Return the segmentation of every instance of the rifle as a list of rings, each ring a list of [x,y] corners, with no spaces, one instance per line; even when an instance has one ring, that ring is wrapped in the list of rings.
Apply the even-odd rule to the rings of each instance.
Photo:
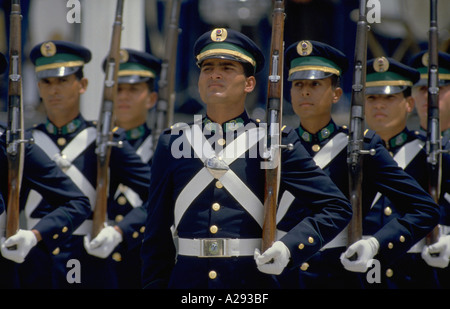
[[[364,126],[364,111],[367,55],[367,40],[369,27],[366,20],[366,0],[360,0],[359,17],[357,25],[355,49],[352,91],[351,100],[351,109],[349,135],[349,142],[347,150],[347,159],[349,179],[349,189],[350,201],[352,205],[353,216],[348,226],[348,246],[362,238],[362,182],[363,174],[362,172],[363,154],[373,154],[373,150],[363,150]]]
[[[23,113],[21,63],[22,63],[21,24],[22,17],[20,4],[19,0],[11,0],[10,26],[9,49],[9,74],[8,97],[8,126],[6,134],[7,153],[8,163],[8,191],[7,213],[6,236],[7,238],[15,234],[19,228],[19,204],[21,183],[22,183],[24,159],[24,143],[29,141],[24,140],[24,132]]]
[[[428,81],[428,108],[427,131],[426,147],[427,155],[427,161],[429,177],[429,193],[437,204],[440,193],[441,171],[441,134],[439,120],[439,86],[438,63],[438,39],[437,16],[437,0],[430,0],[430,18],[429,41]],[[436,226],[427,236],[426,240],[428,244],[434,243],[438,240],[439,230]]]
[[[274,0],[273,11],[272,15],[273,19],[270,58],[271,61],[269,74],[267,108],[266,106],[267,120],[267,151],[265,155],[266,159],[265,163],[265,189],[264,218],[262,240],[262,252],[269,248],[273,243],[275,239],[276,225],[276,210],[277,210],[280,176],[281,148],[286,147],[281,144],[282,107],[283,105],[282,97],[283,91],[283,73],[284,43],[283,39],[284,33],[284,21],[285,17],[283,0]]]
[[[163,130],[164,129],[169,127],[173,123],[173,119],[175,95],[175,81],[176,63],[178,38],[180,31],[178,23],[180,12],[181,0],[170,0],[168,3],[168,11],[170,15],[167,23],[165,32],[166,36],[165,48],[165,52],[161,66],[160,78],[158,84],[159,88],[158,95],[158,100],[155,111],[156,115],[153,133],[153,149],[156,149],[158,139]]]
[[[113,26],[112,36],[109,54],[106,60],[105,79],[103,94],[103,99],[99,119],[97,126],[96,152],[97,156],[97,175],[96,198],[96,203],[93,214],[93,224],[91,237],[95,238],[104,226],[106,219],[109,180],[108,173],[111,150],[111,146],[122,146],[121,142],[112,142],[114,115],[114,107],[117,97],[117,85],[120,56],[120,45],[122,26],[123,0],[117,0],[115,19]]]

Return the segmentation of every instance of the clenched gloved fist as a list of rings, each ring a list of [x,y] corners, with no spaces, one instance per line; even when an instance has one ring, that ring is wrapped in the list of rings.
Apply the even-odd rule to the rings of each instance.
[[[5,240],[5,237],[2,237],[1,242],[1,252],[4,257],[17,263],[23,263],[30,250],[37,244],[37,239],[35,235],[32,231],[28,230],[20,230],[16,234],[12,236]]]
[[[433,244],[428,246],[424,246],[421,255],[427,264],[433,267],[443,268],[447,267],[449,263],[450,253],[450,235],[444,235],[446,236],[441,236],[437,242]]]
[[[92,240],[90,240],[90,235],[86,235],[84,238],[84,246],[87,252],[91,255],[101,258],[107,258],[111,254],[114,249],[123,239],[121,233],[117,231],[114,227],[110,226],[106,226],[106,227],[102,229],[98,235]]]
[[[290,251],[282,241],[277,241],[261,255],[260,250],[256,248],[254,254],[254,258],[256,262],[258,270],[264,273],[277,275],[281,274],[284,269],[289,262],[290,258]]]
[[[341,254],[340,259],[345,269],[355,272],[366,272],[368,268],[368,263],[377,253],[379,248],[379,244],[376,238],[371,237],[369,238],[360,240],[351,245],[345,252]],[[356,253],[356,259],[351,259]]]

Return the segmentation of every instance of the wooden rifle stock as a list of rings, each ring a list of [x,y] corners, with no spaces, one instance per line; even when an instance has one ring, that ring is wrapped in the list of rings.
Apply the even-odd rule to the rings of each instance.
[[[354,61],[353,81],[351,101],[351,109],[349,135],[349,141],[347,157],[349,180],[349,194],[352,207],[353,215],[348,227],[348,237],[347,241],[349,245],[361,239],[362,235],[362,179],[363,175],[362,170],[362,163],[363,159],[362,154],[367,153],[363,149],[364,127],[364,112],[365,92],[366,74],[367,52],[367,37],[368,27],[366,19],[366,0],[360,0],[359,17],[357,26]]]
[[[118,0],[117,3],[115,19],[113,27],[112,36],[109,54],[107,58],[105,72],[105,80],[103,94],[103,98],[97,129],[96,151],[97,157],[97,174],[96,197],[96,202],[93,214],[93,224],[91,237],[95,238],[104,226],[107,214],[107,204],[109,184],[109,166],[111,150],[111,146],[120,146],[120,143],[114,143],[112,139],[114,120],[114,106],[117,96],[117,89],[118,72],[120,60],[120,45],[122,28],[123,10],[124,0]]]
[[[276,235],[276,213],[277,209],[280,177],[281,143],[281,137],[283,81],[284,37],[284,21],[285,17],[284,8],[284,1],[275,0],[274,3],[273,15],[270,60],[270,72],[268,85],[267,118],[267,123],[268,159],[265,166],[265,189],[264,218],[262,240],[262,252],[269,248],[275,240]]]
[[[156,105],[156,114],[153,133],[153,149],[156,149],[158,139],[164,129],[170,127],[173,123],[173,118],[175,99],[175,83],[176,63],[178,39],[180,31],[178,24],[179,22],[180,9],[182,0],[170,0],[168,3],[168,21],[165,28],[166,41],[165,42],[165,52],[161,66],[160,78],[158,84],[159,88],[158,93],[158,101]]]
[[[429,184],[429,193],[437,204],[440,195],[441,175],[441,133],[439,121],[439,86],[438,63],[438,41],[437,8],[437,0],[430,0],[430,18],[429,41],[428,83],[428,108],[427,131],[426,147],[427,153],[428,176]],[[426,240],[428,244],[434,243],[438,240],[439,234],[439,230],[436,226],[427,236]]]
[[[13,0],[11,3],[10,26],[9,49],[9,74],[8,97],[8,126],[6,134],[7,153],[8,163],[8,190],[6,232],[7,238],[15,234],[19,230],[20,195],[20,191],[22,180],[24,160],[24,134],[23,115],[21,62],[22,64],[21,29],[21,9],[19,0]]]

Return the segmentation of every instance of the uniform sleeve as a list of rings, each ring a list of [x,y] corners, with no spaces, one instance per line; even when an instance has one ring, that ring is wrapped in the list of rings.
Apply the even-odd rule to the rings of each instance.
[[[373,156],[364,157],[368,161],[365,165],[364,173],[369,175],[378,191],[388,198],[401,215],[391,220],[373,234],[380,244],[378,258],[388,263],[395,260],[412,246],[428,234],[439,222],[439,208],[430,195],[418,184],[416,180],[401,168],[391,156],[382,143],[380,138],[376,134],[370,146],[376,150],[376,154]]]
[[[139,195],[140,199],[144,202],[148,199],[148,190],[150,178],[150,166],[142,161],[133,148],[126,140],[123,140],[123,147],[120,148],[114,147],[111,156],[111,188],[117,188],[120,183],[127,186]],[[146,213],[142,206],[135,208],[126,214],[123,219],[117,224],[121,229],[123,233],[123,239],[129,249],[133,248],[141,244],[143,227],[145,223]],[[113,199],[113,193],[110,199]]]
[[[51,207],[48,214],[43,217],[33,228],[39,231],[45,244],[50,251],[62,244],[73,232],[90,214],[90,206],[88,198],[82,193],[69,177],[65,175],[55,163],[36,145],[32,144],[27,144],[24,167],[23,187],[28,187],[39,192]]]
[[[167,287],[172,269],[175,263],[175,249],[171,232],[171,227],[174,221],[173,214],[174,210],[173,195],[173,191],[170,185],[172,177],[170,167],[170,161],[172,157],[170,153],[169,142],[170,135],[161,135],[158,145],[153,157],[152,169],[152,177],[150,181],[149,194],[149,199],[144,207],[147,209],[147,218],[145,226],[144,238],[141,251],[142,263],[142,286],[145,288],[163,288]]]
[[[296,133],[292,130],[283,143],[291,143],[295,146],[293,150],[283,150],[281,175],[282,181],[280,188],[280,192],[287,190],[296,198],[297,202],[292,204],[287,215],[279,224],[286,231],[290,231],[280,239],[286,244],[291,253],[292,268],[298,266],[319,250],[322,246],[334,238],[349,222],[352,214],[350,202],[323,171],[317,165],[301,144]]]

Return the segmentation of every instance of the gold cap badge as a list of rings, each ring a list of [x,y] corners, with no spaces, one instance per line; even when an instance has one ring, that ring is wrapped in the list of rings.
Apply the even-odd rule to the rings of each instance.
[[[389,65],[389,61],[384,57],[377,57],[373,63],[373,67],[376,72],[384,72],[388,71]]]
[[[302,40],[304,41],[300,41],[297,46],[297,51],[300,56],[307,56],[311,54],[313,49],[312,43],[310,41],[306,41]]]
[[[426,67],[428,67],[429,63],[429,56],[428,52],[425,52],[422,57],[421,60],[422,60],[422,64]]]
[[[211,33],[211,40],[215,42],[221,42],[226,40],[227,36],[227,30],[223,28],[215,28]]]
[[[55,55],[56,53],[56,45],[52,42],[46,42],[42,44],[40,50],[42,55],[46,57],[51,57]]]
[[[129,59],[129,54],[127,50],[123,49],[121,49],[119,53],[120,53],[120,63],[126,63]]]

